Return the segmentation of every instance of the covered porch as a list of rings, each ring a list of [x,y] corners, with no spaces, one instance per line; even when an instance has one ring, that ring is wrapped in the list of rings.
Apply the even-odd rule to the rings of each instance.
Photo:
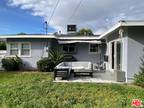
[[[91,39],[91,37],[87,39],[84,38],[83,40],[82,38],[78,39],[74,38],[75,39],[69,39],[69,38],[67,39],[63,38],[58,40],[58,46],[60,51],[65,54],[66,60],[65,59],[66,63],[68,61],[79,61],[90,62],[94,64],[100,63],[99,64],[104,62],[104,57],[106,46],[105,42],[101,40],[93,39]],[[74,59],[68,59],[66,58],[71,58],[70,57]]]
[[[67,38],[67,39],[62,38],[58,40],[58,42],[60,51],[67,55],[71,55],[75,59],[66,61],[65,62],[73,63],[71,65],[67,65],[64,62],[63,64],[58,66],[58,72],[56,69],[54,77],[56,79],[53,81],[58,82],[98,82],[96,83],[103,82],[101,83],[108,82],[113,82],[111,83],[118,82],[124,82],[124,81],[121,76],[123,75],[123,73],[118,71],[111,72],[111,71],[106,70],[106,63],[108,58],[105,57],[106,51],[106,45],[104,41],[103,40],[91,39],[92,38],[86,39],[71,39]],[[60,74],[65,74],[66,72],[66,78],[62,78],[58,75],[57,77],[57,73]],[[80,75],[74,75],[78,73],[80,73]],[[71,68],[68,68],[69,67]]]

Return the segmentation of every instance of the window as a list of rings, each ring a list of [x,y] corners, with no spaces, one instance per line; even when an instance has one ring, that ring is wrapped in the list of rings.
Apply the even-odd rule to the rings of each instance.
[[[63,45],[63,52],[66,53],[75,53],[76,51],[75,44],[70,44],[68,45]]]
[[[89,52],[92,54],[99,53],[100,51],[99,45],[97,44],[89,44]]]
[[[18,55],[18,43],[11,43],[10,46],[10,55]]]
[[[21,43],[21,56],[29,56],[30,54],[30,43]]]
[[[23,56],[30,56],[31,52],[30,54],[31,48],[31,44],[27,42],[22,43],[18,42],[19,43],[10,43],[10,55],[14,55]]]

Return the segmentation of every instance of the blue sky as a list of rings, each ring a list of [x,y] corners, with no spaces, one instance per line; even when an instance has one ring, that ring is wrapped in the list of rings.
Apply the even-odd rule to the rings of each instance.
[[[43,28],[44,19],[42,17],[38,16],[33,16],[30,11],[31,10],[23,10],[18,7],[10,6],[8,5],[8,1],[6,0],[0,0],[0,34],[16,34],[22,32],[30,34],[33,34],[44,33],[44,26]],[[54,30],[51,28],[49,28],[49,32],[53,32]]]
[[[84,28],[88,28],[92,29],[95,34],[100,34],[104,32],[110,28],[120,20],[144,20],[144,0],[59,0],[59,2],[51,20],[49,24],[49,33],[53,32],[62,31],[62,33],[66,33],[66,28],[67,24],[76,24],[78,29]],[[58,0],[0,0],[0,34],[16,34],[22,32],[29,34],[44,33],[44,29],[43,25],[44,21],[49,21],[50,18],[54,8],[55,7]],[[80,1],[82,3],[79,5]],[[77,11],[74,10],[77,8]],[[78,8],[76,7],[79,6]]]

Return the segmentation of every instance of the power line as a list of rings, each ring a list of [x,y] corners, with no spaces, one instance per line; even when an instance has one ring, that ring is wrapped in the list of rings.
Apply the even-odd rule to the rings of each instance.
[[[69,18],[67,22],[69,22],[71,19],[75,14],[78,10],[81,5],[81,4],[83,1],[84,0],[80,0],[80,1],[74,10],[72,14]]]
[[[57,0],[56,4],[53,10],[48,22],[44,22],[47,24],[46,30],[47,29],[46,31],[48,31],[48,27],[50,23],[50,21],[51,21],[54,14],[57,8],[59,3],[60,3],[60,0]]]
[[[80,7],[83,1],[84,0],[80,0],[76,7],[75,8],[73,12],[66,22],[66,24],[69,22],[78,10]],[[68,27],[66,26],[63,28],[66,29]]]

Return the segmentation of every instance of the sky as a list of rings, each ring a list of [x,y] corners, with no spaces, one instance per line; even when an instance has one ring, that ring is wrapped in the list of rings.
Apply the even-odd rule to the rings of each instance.
[[[88,28],[92,29],[95,34],[100,34],[104,32],[110,28],[120,20],[144,20],[144,0],[0,0],[0,34],[16,34],[22,32],[29,34],[41,34],[45,33],[44,27],[44,23],[45,21],[49,22],[48,25],[48,32],[51,33],[62,31],[62,33],[66,33],[66,25],[69,24],[76,24],[78,28],[79,29],[84,28]],[[55,11],[53,11],[54,9],[55,7]],[[57,3],[57,8],[56,6]]]

